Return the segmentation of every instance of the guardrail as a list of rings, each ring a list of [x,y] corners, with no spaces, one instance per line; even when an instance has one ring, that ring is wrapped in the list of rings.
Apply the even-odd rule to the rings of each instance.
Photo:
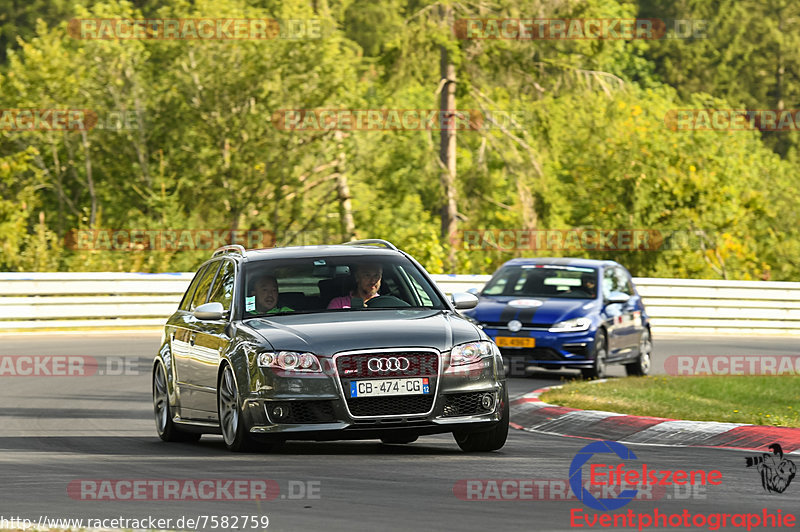
[[[0,331],[26,331],[48,329],[114,329],[159,328],[175,309],[193,274],[189,273],[155,274],[133,273],[0,273]],[[800,334],[800,282],[776,282],[635,278],[635,282],[652,319],[654,333],[711,334],[723,333],[780,335]],[[446,293],[465,291],[470,288],[481,288],[491,276],[485,275],[433,275],[434,279]]]

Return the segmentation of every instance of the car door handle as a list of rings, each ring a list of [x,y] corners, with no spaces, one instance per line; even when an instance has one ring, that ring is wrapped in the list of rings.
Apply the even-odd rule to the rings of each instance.
[[[193,346],[195,345],[195,341],[196,333],[192,333],[190,336],[189,342],[191,346]]]

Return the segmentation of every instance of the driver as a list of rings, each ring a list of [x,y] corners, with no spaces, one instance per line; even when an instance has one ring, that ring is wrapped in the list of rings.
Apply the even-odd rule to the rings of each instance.
[[[594,298],[596,297],[596,275],[593,273],[583,273],[581,276],[581,286],[578,290],[586,293],[589,297]]]
[[[291,312],[292,309],[288,307],[278,307],[279,288],[276,278],[270,275],[266,275],[259,278],[255,283],[254,287],[256,308],[256,312],[270,314],[282,312]]]
[[[380,264],[369,263],[359,264],[355,266],[354,275],[356,285],[354,290],[349,295],[333,298],[328,305],[327,309],[336,309],[351,308],[351,298],[359,298],[366,302],[371,299],[378,296],[382,277],[382,267]]]

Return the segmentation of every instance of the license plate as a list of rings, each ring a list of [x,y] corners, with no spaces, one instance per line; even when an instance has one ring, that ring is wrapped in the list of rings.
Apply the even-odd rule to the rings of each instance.
[[[517,347],[524,348],[528,347],[530,348],[535,347],[535,338],[527,337],[503,337],[499,336],[495,339],[495,343],[500,347]]]
[[[350,397],[367,397],[401,395],[417,395],[430,393],[429,378],[394,378],[390,379],[361,380],[351,381],[350,386]]]

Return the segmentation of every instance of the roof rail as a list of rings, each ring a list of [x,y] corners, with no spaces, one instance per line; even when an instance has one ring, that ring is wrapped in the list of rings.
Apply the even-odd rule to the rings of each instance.
[[[365,239],[363,240],[357,240],[343,243],[343,245],[377,245],[393,250],[397,250],[399,249],[390,242],[386,240],[380,239]]]
[[[236,253],[240,255],[244,256],[245,252],[245,248],[241,245],[237,244],[232,244],[234,245],[229,245],[223,246],[215,250],[212,255],[212,258],[223,254],[232,253]]]

